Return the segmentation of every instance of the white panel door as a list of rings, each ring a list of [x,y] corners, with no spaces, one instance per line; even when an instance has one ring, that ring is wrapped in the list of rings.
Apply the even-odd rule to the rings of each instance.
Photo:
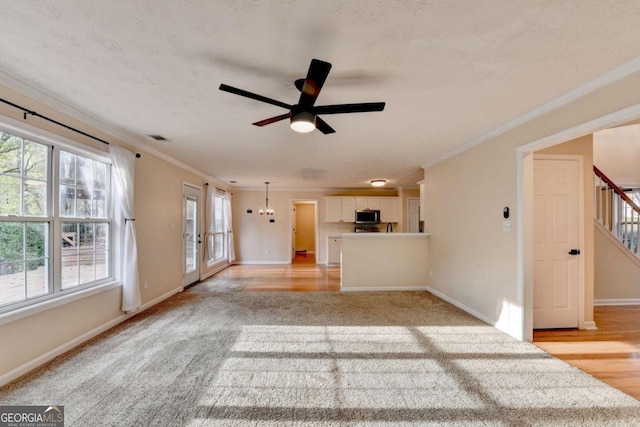
[[[420,209],[420,198],[408,198],[407,201],[408,208],[407,210],[408,214],[407,219],[407,232],[412,233],[419,233]]]
[[[578,328],[579,273],[581,266],[579,254],[569,254],[573,250],[579,250],[579,168],[577,160],[557,159],[535,159],[534,165],[534,278],[533,325],[535,329],[568,328]]]

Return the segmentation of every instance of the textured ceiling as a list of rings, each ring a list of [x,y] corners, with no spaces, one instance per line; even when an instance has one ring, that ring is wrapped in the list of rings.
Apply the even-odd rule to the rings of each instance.
[[[300,1],[92,0],[28,1],[1,1],[0,71],[42,92],[146,141],[148,145],[221,181],[237,181],[236,187],[254,187],[271,180],[273,188],[353,188],[367,186],[369,179],[384,178],[393,186],[413,186],[422,177],[421,166],[537,107],[591,81],[640,55],[639,31],[640,11],[636,1],[530,1],[498,0],[404,1]],[[292,82],[305,76],[312,57],[330,62],[334,65],[316,104],[386,101],[384,112],[324,116],[337,134],[294,134],[286,121],[259,128],[250,123],[287,112],[280,108],[217,90],[221,82],[291,104],[300,96]],[[156,142],[147,134],[161,134],[170,141]]]

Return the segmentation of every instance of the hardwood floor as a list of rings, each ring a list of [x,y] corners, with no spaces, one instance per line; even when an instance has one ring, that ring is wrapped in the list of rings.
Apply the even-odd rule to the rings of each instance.
[[[340,291],[340,267],[327,267],[323,265],[317,264],[313,254],[297,254],[291,265],[233,265],[218,273],[214,277],[241,279],[250,279],[241,292],[289,291],[300,292]]]
[[[598,330],[593,331],[572,329],[568,330],[542,330],[534,331],[534,344],[551,354],[571,364],[616,388],[640,400],[640,306],[597,306],[594,310],[594,317]]]
[[[534,331],[534,344],[551,354],[571,364],[618,389],[640,400],[640,306],[603,306],[595,308],[594,317],[599,330],[593,331],[572,329],[568,330],[542,330]],[[316,264],[313,254],[298,254],[291,265],[234,265],[218,273],[213,277],[232,279],[245,279],[241,292],[290,291],[303,292],[340,291],[340,268]]]

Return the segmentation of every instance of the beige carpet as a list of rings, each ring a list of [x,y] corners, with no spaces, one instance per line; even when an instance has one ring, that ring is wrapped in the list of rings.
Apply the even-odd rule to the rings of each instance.
[[[527,426],[640,425],[640,402],[528,344],[519,342],[425,292],[335,293],[257,293],[215,292],[196,286],[137,316],[0,391],[0,404],[65,405],[66,426],[432,426]]]

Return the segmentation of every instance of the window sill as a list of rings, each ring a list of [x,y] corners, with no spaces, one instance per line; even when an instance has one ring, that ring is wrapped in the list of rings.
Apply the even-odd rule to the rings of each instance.
[[[0,325],[5,324],[40,313],[78,300],[110,290],[115,288],[122,287],[122,283],[118,281],[112,281],[82,290],[69,293],[69,294],[56,297],[8,312],[0,314]]]

